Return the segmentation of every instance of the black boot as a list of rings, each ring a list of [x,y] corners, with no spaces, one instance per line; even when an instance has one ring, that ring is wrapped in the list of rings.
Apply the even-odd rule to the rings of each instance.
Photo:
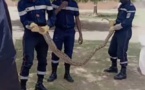
[[[65,63],[65,72],[64,79],[68,81],[69,82],[74,82],[74,81],[70,74],[70,65]]]
[[[21,90],[26,90],[26,84],[27,80],[21,80],[20,82],[21,86]]]
[[[112,65],[108,68],[104,70],[104,72],[113,73],[117,73],[118,71],[117,64],[117,60],[115,59],[111,59],[112,63]]]
[[[21,85],[21,90],[26,90],[26,87],[22,87]]]
[[[44,75],[38,75],[38,80],[35,86],[35,90],[48,90],[44,87],[43,83]]]
[[[117,73],[118,71],[117,67],[111,67],[113,66],[109,67],[109,68],[104,70],[104,72],[113,73]]]
[[[35,86],[35,90],[49,90],[45,88],[42,82],[37,82],[37,84]]]
[[[115,76],[114,77],[115,80],[119,80],[126,79],[127,78],[126,71],[126,67],[122,67],[120,71],[120,73],[119,73]]]
[[[50,76],[47,81],[50,82],[52,82],[57,79],[57,68],[58,64],[53,64],[52,62],[52,72]]]

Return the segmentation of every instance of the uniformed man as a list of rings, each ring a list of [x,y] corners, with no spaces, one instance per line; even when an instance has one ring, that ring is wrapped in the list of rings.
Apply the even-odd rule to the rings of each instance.
[[[20,74],[21,78],[20,76],[21,86],[21,90],[26,90],[26,83],[28,79],[29,73],[29,71],[33,63],[34,55],[34,50],[36,50],[37,54],[38,64],[37,69],[38,73],[37,71],[38,78],[37,83],[35,87],[35,90],[48,90],[44,87],[43,83],[43,79],[46,72],[47,58],[48,46],[43,37],[42,34],[46,34],[48,31],[50,26],[51,27],[52,27],[55,21],[55,14],[60,11],[63,7],[63,5],[60,6],[56,11],[56,13],[53,13],[53,8],[49,0],[20,0],[18,4],[18,12],[19,10],[20,19],[22,23],[25,30],[24,29],[23,44],[23,61]],[[48,18],[50,18],[50,20],[46,20],[45,15],[46,17],[46,10],[48,14]],[[41,28],[44,30],[43,32],[39,29]]]
[[[77,5],[76,1],[72,0],[66,0],[64,1],[68,1],[68,6],[63,9],[58,13],[56,17],[57,17],[55,25],[56,28],[55,29],[53,39],[56,45],[59,50],[62,50],[63,44],[64,46],[64,53],[65,53],[71,58],[72,58],[73,50],[75,39],[75,25],[76,23],[79,34],[79,42],[81,45],[83,41],[81,29],[81,25],[79,17],[79,12],[78,3]],[[57,79],[57,68],[59,63],[59,59],[53,52],[52,55],[52,72],[49,78],[48,79],[49,82],[51,82]],[[65,70],[64,79],[65,79],[70,82],[74,82],[74,81],[70,74],[70,64],[65,63]],[[56,9],[60,6],[63,1],[64,0],[54,0],[52,4],[54,9]]]
[[[136,9],[134,5],[132,4],[130,0],[120,0],[121,4],[119,8],[118,9],[118,13],[116,21],[114,25],[110,29],[110,31],[115,31],[115,32],[112,38],[110,46],[108,52],[109,53],[112,64],[108,69],[105,69],[105,72],[113,73],[117,73],[118,72],[117,65],[117,59],[120,59],[121,70],[120,71],[114,78],[114,79],[119,80],[126,79],[127,77],[126,71],[128,63],[127,54],[128,47],[129,41],[132,35],[132,23],[135,16]]]

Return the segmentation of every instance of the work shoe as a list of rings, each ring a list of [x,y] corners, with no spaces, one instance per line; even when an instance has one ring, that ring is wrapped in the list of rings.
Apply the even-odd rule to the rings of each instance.
[[[126,68],[121,68],[120,74],[119,72],[116,76],[114,76],[115,81],[116,80],[120,80],[128,78],[127,77],[126,72]]]
[[[52,73],[48,79],[47,81],[50,82],[52,82],[57,79],[57,74],[56,73]]]
[[[69,82],[74,82],[73,78],[69,75],[71,74],[65,74],[64,77],[64,79],[68,81]]]
[[[26,86],[24,86],[22,87],[21,85],[21,90],[26,90]]]
[[[113,66],[109,67],[109,68],[104,70],[104,72],[113,73],[117,73],[118,71],[117,67],[111,67]]]
[[[49,90],[47,89],[46,89],[42,83],[37,83],[35,87],[35,90]]]

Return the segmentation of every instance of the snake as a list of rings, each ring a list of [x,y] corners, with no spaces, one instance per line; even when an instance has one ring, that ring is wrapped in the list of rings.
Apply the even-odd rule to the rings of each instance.
[[[53,41],[50,36],[49,32],[48,32],[45,34],[43,36],[50,49],[56,56],[60,58],[60,60],[63,60],[63,62],[67,63],[74,66],[82,66],[89,62],[91,59],[95,54],[97,52],[101,49],[105,47],[107,44],[109,40],[114,33],[114,31],[109,31],[109,32],[102,44],[101,44],[97,47],[96,47],[94,51],[89,54],[91,55],[87,55],[89,56],[82,62],[77,62],[74,60],[73,60],[67,55],[63,52],[58,49]],[[105,19],[109,21],[109,25],[111,21],[108,20],[108,19]]]

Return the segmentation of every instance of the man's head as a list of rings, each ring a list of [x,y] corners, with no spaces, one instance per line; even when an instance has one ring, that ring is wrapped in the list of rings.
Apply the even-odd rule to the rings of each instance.
[[[119,1],[123,4],[130,2],[130,0],[121,0]]]

